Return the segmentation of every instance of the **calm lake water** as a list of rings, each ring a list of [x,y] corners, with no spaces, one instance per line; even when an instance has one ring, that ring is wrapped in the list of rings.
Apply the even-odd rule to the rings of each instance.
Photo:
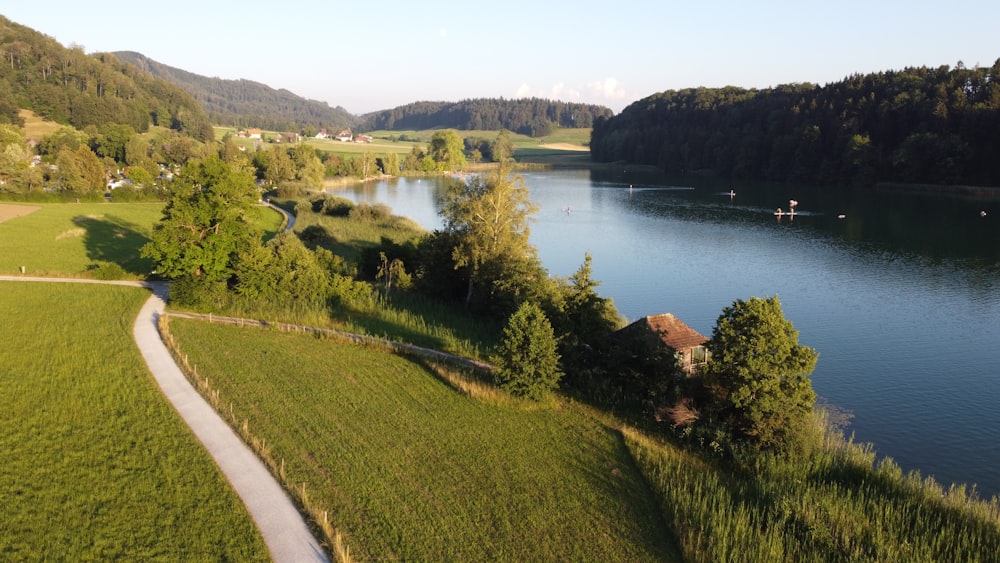
[[[859,190],[842,194],[809,186],[726,184],[695,178],[675,180],[625,169],[615,172],[549,171],[522,175],[539,207],[530,236],[550,274],[567,277],[581,266],[586,252],[593,256],[593,278],[601,282],[599,289],[629,320],[670,311],[708,337],[722,309],[741,297],[779,295],[785,315],[799,331],[799,341],[821,353],[812,381],[822,400],[853,413],[848,430],[857,441],[873,443],[880,456],[892,457],[905,470],[917,470],[944,483],[975,483],[982,496],[1000,495],[1000,283],[1000,199]],[[337,192],[358,201],[382,202],[431,230],[440,226],[436,203],[442,180],[425,178],[384,181]],[[787,209],[791,198],[799,201],[795,217],[774,217],[775,208]]]

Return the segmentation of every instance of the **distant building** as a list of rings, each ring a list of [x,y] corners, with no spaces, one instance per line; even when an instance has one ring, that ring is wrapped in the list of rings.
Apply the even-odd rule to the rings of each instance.
[[[623,328],[614,334],[629,335],[642,335],[653,340],[656,344],[663,345],[673,350],[679,366],[683,372],[689,376],[697,375],[698,371],[708,362],[710,355],[705,345],[708,339],[670,313],[665,313],[642,318]]]
[[[249,128],[247,131],[247,136],[251,139],[262,139],[262,133],[261,129],[253,128]]]
[[[301,136],[297,133],[291,132],[283,132],[278,135],[278,142],[284,142],[293,143],[297,142],[301,140]]]
[[[347,142],[351,141],[353,138],[353,132],[349,129],[339,131],[335,137],[338,141]]]
[[[367,135],[358,135],[353,139],[358,143],[371,143],[373,139],[371,136]]]
[[[320,129],[320,130],[315,136],[315,138],[320,139],[327,139],[328,137],[327,130],[325,129]]]

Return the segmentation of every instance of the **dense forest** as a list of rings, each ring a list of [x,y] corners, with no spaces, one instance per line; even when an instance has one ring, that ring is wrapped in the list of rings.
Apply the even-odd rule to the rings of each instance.
[[[248,80],[227,80],[215,77],[210,78],[165,65],[135,52],[123,51],[113,53],[120,59],[182,88],[193,96],[201,105],[213,123],[237,127],[254,127],[277,131],[299,131],[306,127],[334,130],[354,127],[360,119],[341,107],[331,108],[327,103],[303,98],[285,89],[276,90],[264,84]]]
[[[109,123],[121,123],[141,132],[154,125],[171,128],[203,141],[212,139],[214,135],[210,122],[195,100],[183,90],[119,60],[112,54],[86,55],[81,48],[66,48],[52,38],[0,16],[0,123],[19,123],[18,108],[27,108],[49,119],[81,129],[91,125],[100,126]]]
[[[833,184],[869,185],[878,182],[902,182],[932,184],[1000,185],[1000,59],[991,67],[969,69],[959,62],[955,67],[915,68],[853,76],[821,87],[809,83],[784,85],[762,90],[729,87],[717,89],[701,88],[661,92],[634,103],[613,118],[595,120],[590,149],[595,160],[605,162],[620,161],[656,165],[670,172],[710,170],[729,177],[781,181],[806,181]]]
[[[506,129],[534,137],[548,135],[554,127],[589,128],[599,118],[607,118],[613,115],[612,110],[602,106],[556,101],[537,98],[513,99],[489,98],[464,100],[459,102],[417,102],[367,115],[363,128],[369,130],[416,130],[442,128],[451,128],[465,130],[489,130]]]

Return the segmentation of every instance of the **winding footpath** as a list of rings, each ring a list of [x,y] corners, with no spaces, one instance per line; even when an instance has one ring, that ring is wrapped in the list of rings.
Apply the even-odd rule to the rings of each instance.
[[[244,503],[263,538],[273,560],[280,563],[325,562],[329,560],[290,498],[260,460],[193,387],[172,358],[158,330],[158,318],[164,313],[168,286],[162,282],[107,281],[19,276],[0,276],[1,281],[88,283],[144,287],[154,292],[141,309],[133,327],[133,336],[150,371],[162,391],[207,450]]]

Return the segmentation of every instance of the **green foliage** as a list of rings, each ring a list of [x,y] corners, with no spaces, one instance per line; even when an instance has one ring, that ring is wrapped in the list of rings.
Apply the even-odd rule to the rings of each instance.
[[[510,173],[510,168],[503,164],[490,175],[477,176],[464,185],[455,184],[446,196],[441,212],[445,222],[445,230],[452,234],[455,245],[452,252],[452,259],[456,270],[465,268],[468,273],[465,302],[468,307],[472,304],[476,285],[493,293],[495,282],[505,279],[511,283],[507,289],[527,289],[522,284],[541,283],[547,276],[531,276],[533,264],[539,266],[536,249],[529,242],[529,222],[537,207],[528,197],[528,191],[521,178]],[[519,270],[519,275],[504,278],[504,274]]]
[[[167,127],[203,141],[211,140],[213,135],[208,119],[195,100],[180,88],[123,63],[112,54],[102,53],[89,56],[80,48],[66,48],[51,38],[0,16],[0,51],[5,54],[7,64],[0,65],[0,83],[10,86],[3,98],[59,123],[72,125],[81,130],[88,126],[100,127],[110,123],[124,124],[139,132],[146,132],[152,124]]]
[[[258,195],[252,178],[248,173],[234,168],[214,155],[202,160],[189,163],[171,185],[171,198],[163,212],[163,218],[153,231],[151,241],[142,248],[143,255],[154,260],[159,274],[168,278],[183,278],[211,283],[228,279],[232,273],[236,258],[242,252],[260,243],[260,230],[249,218],[249,209],[257,201]]]
[[[365,202],[361,202],[349,210],[348,217],[352,220],[362,222],[374,223],[383,222],[389,219],[392,215],[392,210],[388,205],[379,203],[373,204]]]
[[[465,167],[466,161],[464,150],[464,144],[461,138],[456,131],[452,129],[435,131],[431,138],[429,148],[429,154],[433,160],[437,163],[440,170],[460,170]]]
[[[0,496],[3,500],[3,523],[0,527],[0,558],[9,561],[213,560],[218,561],[269,561],[269,553],[245,508],[204,449],[166,400],[147,370],[132,337],[132,321],[149,293],[143,289],[86,284],[3,282],[0,297],[0,324],[6,328],[0,343],[0,447]]]
[[[841,434],[827,433],[825,447],[806,459],[795,461],[773,456],[757,457],[757,470],[750,474],[708,464],[693,454],[627,432],[625,442],[658,498],[665,520],[676,535],[685,561],[700,562],[731,561],[949,561],[990,562],[1000,553],[1000,505],[995,497],[990,503],[977,499],[975,493],[960,485],[945,489],[931,479],[922,479],[918,473],[906,475],[889,459],[876,464],[873,450],[843,440]]]
[[[785,319],[777,295],[765,299],[752,297],[748,300],[737,300],[720,315],[707,346],[712,356],[703,374],[713,397],[708,409],[734,441],[761,450],[797,454],[807,445],[807,437],[803,435],[815,401],[815,395],[808,376],[814,369],[818,356],[815,350],[798,344],[798,335],[791,322]]]
[[[22,131],[19,127],[7,124],[0,124],[0,181],[5,185],[9,183],[13,184],[19,181],[24,173],[30,167],[31,156]]]
[[[558,382],[562,374],[559,365],[559,356],[556,349],[556,341],[550,322],[537,304],[525,301],[510,318],[504,330],[502,342],[491,360],[498,367],[495,376],[500,386],[516,396],[539,400],[558,387]]]
[[[468,561],[669,561],[678,559],[649,491],[622,444],[620,435],[569,403],[555,409],[510,406],[500,392],[490,402],[475,400],[444,383],[445,373],[385,351],[307,336],[173,319],[169,327],[200,374],[217,387],[222,405],[231,405],[236,419],[268,445],[270,456],[296,490],[304,487],[312,503],[327,513],[334,526],[344,533],[352,555],[359,560]],[[294,405],[295,416],[289,416],[289,405]]]
[[[716,89],[700,88],[661,92],[634,103],[615,117],[595,119],[591,145],[593,159],[602,162],[624,161],[655,165],[672,172],[706,169],[728,176],[751,179],[865,185],[881,181],[935,184],[966,184],[991,186],[1000,184],[1000,126],[1000,83],[1000,59],[991,67],[921,67],[863,75],[857,74],[823,87],[807,83],[782,85],[760,90],[729,87]]]
[[[606,377],[610,350],[611,334],[624,324],[624,319],[620,316],[611,299],[602,297],[595,291],[600,284],[592,278],[592,257],[586,253],[584,262],[578,270],[566,280],[555,280],[552,302],[547,307],[547,314],[551,321],[558,340],[562,369],[566,374],[566,384],[577,389],[594,391]]]
[[[235,293],[246,299],[267,302],[274,306],[294,308],[299,305],[320,306],[326,302],[328,283],[327,275],[313,253],[293,233],[283,232],[269,241],[266,246],[251,247],[239,256],[235,269]]]
[[[374,113],[368,117],[363,126],[366,130],[425,130],[449,128],[463,130],[496,130],[505,129],[526,135],[539,136],[548,134],[552,127],[589,128],[599,117],[608,118],[614,114],[608,107],[535,98],[515,99],[474,99],[457,102],[418,102]]]
[[[57,168],[52,175],[52,180],[58,185],[61,190],[77,195],[84,195],[102,192],[106,189],[104,167],[96,155],[86,146],[82,145],[74,151],[64,146],[56,156],[55,163]]]
[[[333,135],[340,129],[354,127],[359,119],[341,107],[332,108],[324,102],[304,99],[284,89],[276,90],[266,85],[248,80],[231,80],[205,77],[166,65],[134,52],[116,52],[115,56],[158,78],[171,83],[189,93],[204,109],[213,123],[238,127],[253,127],[276,131],[298,131],[307,125],[326,129]]]

